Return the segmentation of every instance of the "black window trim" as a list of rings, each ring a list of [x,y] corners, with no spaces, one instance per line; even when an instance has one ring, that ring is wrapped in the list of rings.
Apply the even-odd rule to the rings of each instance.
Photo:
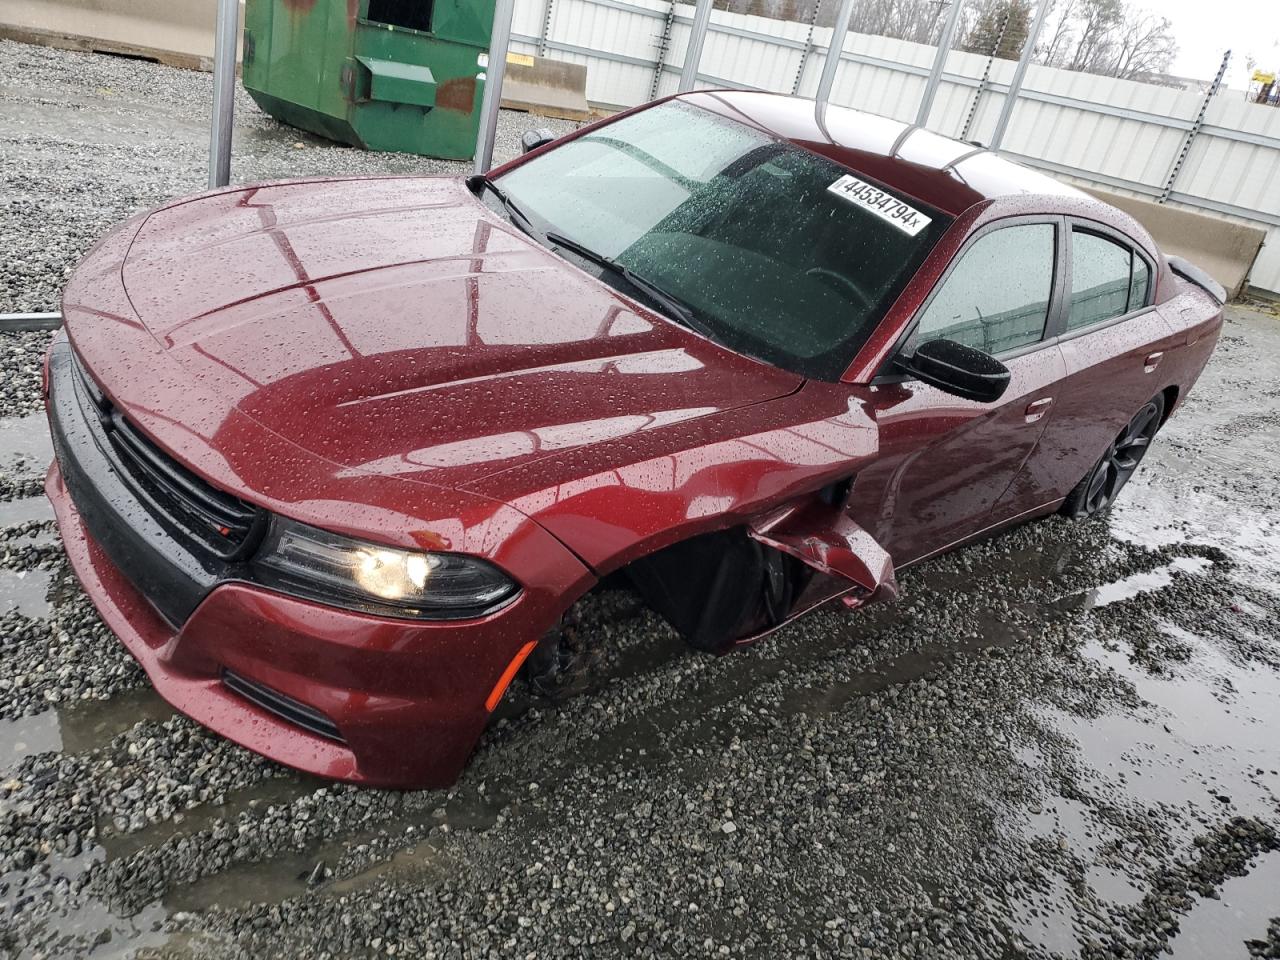
[[[973,246],[987,235],[998,230],[1027,225],[1049,224],[1055,227],[1054,260],[1049,306],[1044,331],[1040,340],[995,355],[1001,362],[1011,360],[1056,345],[1059,339],[1058,331],[1065,327],[1069,247],[1067,234],[1070,229],[1067,217],[1057,214],[1032,214],[999,218],[986,223],[971,233],[949,263],[900,335],[871,384],[875,385],[905,382],[914,378],[893,366],[897,358],[905,353],[916,333],[923,316]]]
[[[1068,279],[1073,278],[1073,243],[1071,238],[1075,231],[1092,234],[1114,242],[1130,251],[1131,259],[1129,289],[1132,290],[1132,270],[1133,258],[1140,258],[1148,267],[1148,281],[1145,306],[1071,330],[1066,327],[1070,312],[1070,298],[1069,285],[1065,291],[1065,302],[1055,336],[1055,342],[1064,342],[1099,331],[1155,311],[1158,307],[1155,302],[1156,270],[1151,258],[1141,246],[1123,232],[1101,222],[1079,217],[1066,217],[1064,273]]]

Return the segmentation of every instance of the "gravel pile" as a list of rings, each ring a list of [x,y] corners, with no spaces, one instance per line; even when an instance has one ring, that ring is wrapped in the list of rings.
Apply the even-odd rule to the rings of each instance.
[[[600,591],[583,604],[580,635],[594,653],[573,697],[555,706],[516,689],[458,785],[447,791],[375,792],[303,778],[204,731],[148,694],[144,676],[76,588],[38,497],[42,464],[0,453],[0,603],[19,574],[46,585],[47,614],[0,607],[0,955],[89,957],[97,947],[151,957],[554,957],[1159,958],[1191,909],[1278,852],[1280,756],[1264,723],[1280,693],[1274,424],[1280,415],[1280,331],[1241,314],[1200,388],[1162,437],[1135,485],[1107,523],[1039,522],[902,573],[902,599],[852,615],[823,611],[730,658],[691,655],[627,590]],[[0,242],[16,256],[0,266],[0,309],[47,309],[73,263],[105,227],[139,208],[202,186],[208,76],[0,42],[7,124],[0,131]],[[241,97],[235,178],[243,180],[310,173],[447,169],[434,161],[337,149],[278,126]],[[39,355],[48,335],[0,336],[0,429],[38,408]],[[1250,915],[1229,933],[1245,956],[1280,956],[1280,919]],[[528,117],[505,117],[499,153],[511,153]]]

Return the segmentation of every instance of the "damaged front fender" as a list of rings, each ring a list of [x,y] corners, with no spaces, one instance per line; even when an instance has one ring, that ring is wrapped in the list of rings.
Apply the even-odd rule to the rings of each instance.
[[[839,508],[817,499],[775,510],[744,526],[700,535],[633,562],[626,571],[643,598],[693,646],[716,654],[759,640],[811,610],[839,598],[851,609],[873,600],[897,596],[892,560],[886,551]]]
[[[828,577],[856,588],[843,594],[844,603],[851,608],[876,600],[894,599],[898,592],[893,562],[887,551],[840,508],[819,501],[782,508],[748,525],[748,536],[794,558]]]

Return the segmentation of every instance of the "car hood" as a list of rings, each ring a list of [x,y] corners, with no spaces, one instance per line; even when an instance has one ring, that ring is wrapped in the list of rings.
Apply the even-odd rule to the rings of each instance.
[[[144,219],[126,254],[120,274],[132,311],[168,361],[164,408],[148,414],[177,420],[194,414],[184,407],[208,396],[292,443],[347,469],[455,486],[587,444],[609,441],[776,398],[798,389],[802,378],[731,352],[637,305],[533,242],[477,201],[462,180],[449,178],[383,178],[277,184],[211,194],[162,208]],[[97,371],[111,394],[130,392],[107,371]]]

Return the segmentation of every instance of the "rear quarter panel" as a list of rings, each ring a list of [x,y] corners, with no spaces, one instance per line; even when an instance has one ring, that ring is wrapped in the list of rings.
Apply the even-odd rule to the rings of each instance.
[[[1169,383],[1178,387],[1177,408],[1195,384],[1212,355],[1220,336],[1224,320],[1224,309],[1209,294],[1199,288],[1176,277],[1171,277],[1175,294],[1159,306],[1161,314],[1173,330],[1176,347],[1170,354],[1164,376]]]

